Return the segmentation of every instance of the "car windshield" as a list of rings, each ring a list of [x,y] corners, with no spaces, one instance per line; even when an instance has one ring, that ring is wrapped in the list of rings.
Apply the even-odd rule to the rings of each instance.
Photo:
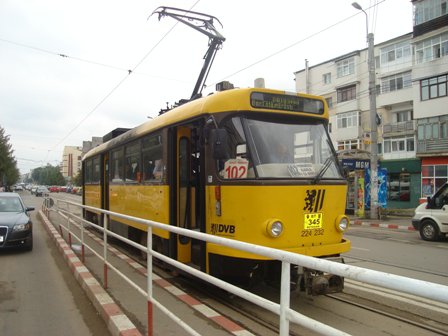
[[[19,198],[15,197],[0,197],[0,212],[21,212],[23,211],[23,207],[21,202],[20,202]]]
[[[326,129],[322,123],[297,123],[261,120],[238,117],[234,117],[225,121],[223,125],[229,135],[228,139],[229,159],[220,161],[220,175],[225,178],[305,178],[317,181],[322,178],[343,178],[337,162],[336,156]]]

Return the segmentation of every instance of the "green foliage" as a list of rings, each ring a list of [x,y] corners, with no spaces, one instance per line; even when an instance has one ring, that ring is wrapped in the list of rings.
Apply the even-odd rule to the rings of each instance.
[[[9,141],[9,136],[5,135],[5,131],[0,125],[0,185],[10,186],[18,182],[20,175],[19,171],[17,167],[17,162],[14,157],[12,147]]]
[[[80,170],[74,177],[72,181],[72,184],[76,186],[81,186],[82,184],[82,175]]]
[[[53,166],[48,164],[46,167],[41,167],[37,168],[32,171],[32,178],[34,182],[40,185],[65,185],[66,183],[64,178],[60,170],[60,166]]]

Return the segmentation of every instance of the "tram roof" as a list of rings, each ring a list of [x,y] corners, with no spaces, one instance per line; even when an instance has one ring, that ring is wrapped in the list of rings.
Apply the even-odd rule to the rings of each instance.
[[[252,92],[256,92],[297,96],[316,99],[324,101],[322,97],[305,94],[299,94],[276,90],[261,88],[245,88],[241,89],[234,89],[216,92],[207,96],[189,102],[174,108],[163,114],[153,119],[151,119],[136,127],[90,150],[84,157],[84,159],[94,156],[106,150],[113,148],[118,145],[127,143],[140,137],[166,127],[170,125],[174,125],[204,115],[234,111],[248,111],[267,112],[272,113],[272,109],[266,108],[254,108],[251,104],[250,98]],[[322,115],[314,114],[311,116],[325,119],[329,117],[326,109]],[[297,112],[276,110],[277,113],[289,115],[297,115]]]

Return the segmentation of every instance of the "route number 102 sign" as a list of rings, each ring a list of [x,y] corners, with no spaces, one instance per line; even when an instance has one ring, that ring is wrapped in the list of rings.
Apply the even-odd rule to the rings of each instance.
[[[224,178],[229,179],[242,179],[247,178],[248,168],[248,160],[246,159],[239,158],[237,159],[231,159],[225,162],[224,171]]]

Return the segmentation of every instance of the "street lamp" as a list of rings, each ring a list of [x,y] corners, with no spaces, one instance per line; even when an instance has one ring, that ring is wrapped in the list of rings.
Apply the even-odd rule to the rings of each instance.
[[[369,90],[370,112],[370,141],[371,157],[370,168],[371,174],[370,181],[370,219],[377,219],[378,195],[378,158],[377,135],[377,121],[376,96],[375,73],[374,46],[374,33],[369,33],[368,26],[368,15],[360,5],[355,1],[351,6],[361,11],[366,15],[366,28],[368,47],[368,59],[369,81]]]

